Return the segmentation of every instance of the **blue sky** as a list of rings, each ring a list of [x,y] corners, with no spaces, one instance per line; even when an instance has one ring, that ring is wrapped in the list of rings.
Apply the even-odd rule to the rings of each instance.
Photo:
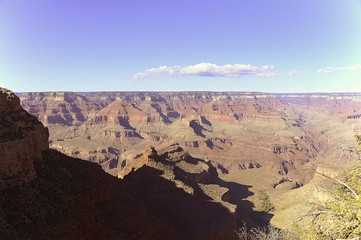
[[[47,0],[0,0],[0,86],[16,91],[101,91],[105,90],[118,91],[182,91],[186,90],[288,92],[334,92],[361,91],[361,1],[357,0],[219,0]]]

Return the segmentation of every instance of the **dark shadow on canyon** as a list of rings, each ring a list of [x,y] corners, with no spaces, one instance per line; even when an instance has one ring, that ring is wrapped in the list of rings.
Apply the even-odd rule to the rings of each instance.
[[[163,171],[146,166],[144,166],[136,171],[129,174],[125,177],[123,182],[135,197],[141,200],[160,218],[164,219],[168,223],[178,232],[189,239],[213,239],[209,236],[217,236],[218,234],[227,232],[227,236],[231,238],[235,232],[245,221],[248,227],[262,227],[268,225],[272,215],[261,212],[257,212],[253,210],[254,204],[244,198],[254,194],[248,189],[252,186],[243,185],[231,182],[225,182],[217,177],[210,183],[219,185],[228,189],[228,193],[223,196],[222,200],[229,202],[237,206],[237,210],[235,214],[230,213],[228,209],[218,203],[210,201],[211,200],[195,182],[189,179],[190,175],[179,174],[180,170],[175,169],[175,178],[186,183],[194,189],[193,194],[186,193],[183,189],[176,187],[175,183],[167,180],[162,177]]]

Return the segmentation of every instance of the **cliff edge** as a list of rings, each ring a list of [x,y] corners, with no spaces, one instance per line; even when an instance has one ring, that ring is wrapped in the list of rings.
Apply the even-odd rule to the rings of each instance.
[[[42,157],[42,151],[49,148],[48,139],[49,135],[48,131],[38,119],[26,112],[20,105],[20,99],[12,92],[4,88],[0,88],[0,190],[30,182],[36,178],[33,162],[41,161]]]

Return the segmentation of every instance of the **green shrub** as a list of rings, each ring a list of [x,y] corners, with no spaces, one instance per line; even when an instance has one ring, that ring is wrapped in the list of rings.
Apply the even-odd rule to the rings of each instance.
[[[270,199],[270,197],[265,191],[261,191],[262,197],[261,196],[262,206],[261,211],[269,213],[270,212],[274,211],[275,209],[275,208]]]

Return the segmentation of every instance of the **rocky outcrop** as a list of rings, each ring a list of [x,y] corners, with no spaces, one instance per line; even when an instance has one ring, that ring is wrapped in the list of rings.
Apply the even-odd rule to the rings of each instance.
[[[48,149],[48,129],[43,126],[35,117],[27,113],[20,105],[20,100],[15,94],[8,90],[0,87],[0,173],[0,190],[30,182],[35,179],[36,175],[34,168],[33,162],[41,161],[42,157],[42,151]]]
[[[162,151],[159,155],[155,148],[150,146],[141,156],[133,160],[133,162],[127,164],[118,174],[118,178],[123,178],[132,171],[136,171],[143,166],[147,166],[164,171],[164,177],[169,180],[182,179],[184,184],[189,185],[200,183],[214,183],[219,178],[216,170],[211,163],[203,160],[191,157],[188,152],[184,151],[179,144],[173,144]]]
[[[243,215],[252,215],[252,210],[246,207],[242,209],[239,205],[248,206],[241,199],[248,195],[248,191],[244,191],[242,195],[238,190],[244,186],[235,184],[227,183],[218,178],[216,168],[212,165],[210,161],[194,158],[181,148],[179,144],[173,144],[170,146],[157,152],[154,147],[148,147],[146,151],[132,162],[127,164],[119,173],[119,177],[123,178],[126,184],[131,184],[140,188],[134,188],[133,193],[142,200],[147,202],[147,205],[189,239],[233,239],[232,230],[246,217]],[[231,199],[231,196],[236,197]]]
[[[361,114],[355,114],[357,115],[353,115],[347,116],[347,119],[357,119],[361,118]]]

